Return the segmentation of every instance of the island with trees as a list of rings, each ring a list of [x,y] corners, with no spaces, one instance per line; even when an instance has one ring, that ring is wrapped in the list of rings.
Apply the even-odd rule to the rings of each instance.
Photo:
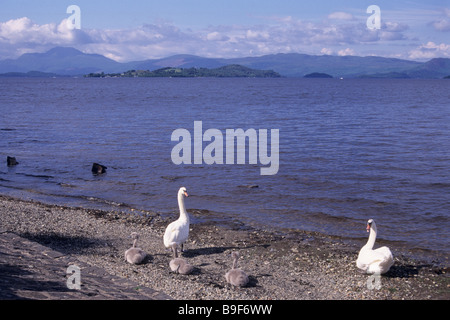
[[[237,77],[260,78],[278,78],[282,75],[272,70],[258,70],[239,65],[229,65],[213,69],[203,68],[186,68],[166,67],[152,71],[146,70],[131,70],[121,73],[90,73],[84,76],[88,78],[122,77]]]
[[[315,73],[311,73],[304,76],[304,78],[332,78],[334,77],[330,75],[325,73],[313,72]]]

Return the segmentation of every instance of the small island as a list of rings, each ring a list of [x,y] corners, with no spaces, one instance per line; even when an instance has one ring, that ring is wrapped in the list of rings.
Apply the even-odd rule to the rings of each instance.
[[[100,73],[91,73],[83,76],[89,78],[122,77],[237,77],[260,78],[278,78],[282,75],[272,70],[261,70],[253,69],[239,65],[229,65],[213,69],[203,68],[181,68],[169,67],[158,69],[153,71],[145,70],[131,70],[121,73],[116,73],[106,74],[102,72]]]
[[[447,76],[442,79],[450,79],[450,75]]]
[[[332,78],[334,77],[330,75],[325,73],[313,72],[315,73],[311,73],[304,76],[304,78]]]

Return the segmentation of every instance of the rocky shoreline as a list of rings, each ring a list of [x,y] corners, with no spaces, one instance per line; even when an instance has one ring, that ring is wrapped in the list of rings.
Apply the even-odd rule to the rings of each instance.
[[[52,205],[0,196],[0,228],[73,257],[90,265],[102,268],[112,275],[132,280],[142,285],[163,292],[176,300],[221,300],[234,299],[257,300],[272,300],[387,299],[391,300],[428,299],[448,300],[450,296],[448,266],[438,266],[411,258],[407,253],[394,251],[395,264],[387,274],[381,277],[380,289],[368,289],[369,276],[359,272],[355,264],[359,248],[337,238],[317,233],[288,230],[282,234],[275,231],[261,230],[232,223],[218,226],[210,222],[191,224],[190,236],[183,255],[195,268],[191,275],[182,275],[171,272],[169,266],[172,252],[163,247],[162,238],[167,223],[177,218],[176,211],[171,218],[164,218],[156,213],[135,211],[131,213],[95,210]],[[231,287],[226,283],[224,275],[232,267],[230,254],[234,251],[240,252],[239,267],[249,274],[250,281],[247,287],[238,289]],[[138,245],[149,254],[141,265],[131,265],[124,260],[124,253],[131,245],[132,241],[129,237],[132,232],[138,232],[140,236]],[[187,210],[191,216],[199,216],[203,213],[195,210]]]

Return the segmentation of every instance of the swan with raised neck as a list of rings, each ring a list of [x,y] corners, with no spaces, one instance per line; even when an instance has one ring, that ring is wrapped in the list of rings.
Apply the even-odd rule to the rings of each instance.
[[[377,232],[377,227],[373,219],[369,219],[367,223],[366,228],[367,232],[369,232],[369,237],[367,242],[361,249],[358,255],[356,263],[358,268],[369,274],[383,274],[387,272],[394,263],[393,256],[389,248],[385,246],[379,248],[374,250],[373,248],[376,240]]]
[[[183,251],[183,246],[189,235],[189,228],[190,222],[189,215],[186,210],[184,200],[185,197],[189,197],[187,191],[185,187],[181,187],[178,192],[177,196],[179,209],[179,218],[168,225],[165,231],[163,239],[166,248],[172,248],[173,252],[174,258],[178,258],[177,249],[178,245],[182,246],[181,247],[181,251]]]

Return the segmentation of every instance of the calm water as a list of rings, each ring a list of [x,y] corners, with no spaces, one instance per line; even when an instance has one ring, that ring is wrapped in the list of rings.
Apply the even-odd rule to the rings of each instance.
[[[357,239],[366,239],[365,222],[374,217],[379,228],[379,237],[390,242],[392,246],[415,251],[437,253],[444,260],[449,254],[450,170],[450,81],[440,80],[236,79],[162,79],[0,79],[0,161],[0,193],[62,204],[101,208],[153,210],[177,216],[176,192],[180,186],[186,186],[190,195],[186,202],[188,208],[209,210],[210,214],[193,219],[239,220],[246,224],[304,229]],[[177,142],[171,142],[171,133],[178,128],[185,128],[193,134],[195,120],[203,121],[203,129],[216,128],[225,134],[225,129],[280,129],[280,167],[277,176],[260,176],[260,165],[173,165],[170,153]],[[93,176],[90,170],[93,162],[99,162],[109,167],[106,175]],[[6,167],[6,155],[16,157],[20,164],[11,168]]]

